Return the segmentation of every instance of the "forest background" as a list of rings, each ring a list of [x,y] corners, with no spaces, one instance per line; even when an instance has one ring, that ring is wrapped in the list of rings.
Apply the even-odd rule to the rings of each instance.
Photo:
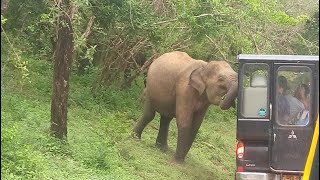
[[[236,55],[241,54],[292,54],[319,55],[319,1],[315,0],[229,0],[110,0],[106,1],[92,0],[1,0],[1,177],[5,179],[179,179],[233,179],[235,166],[234,152],[235,142],[235,109],[223,111],[216,107],[211,107],[183,166],[177,165],[170,162],[175,149],[177,132],[175,122],[171,123],[169,135],[169,152],[163,153],[154,146],[159,122],[159,116],[146,128],[141,143],[131,139],[131,129],[141,114],[142,102],[141,96],[144,86],[144,74],[153,59],[164,53],[177,50],[186,52],[196,59],[211,60],[226,60],[237,70]],[[73,36],[70,63],[69,96],[67,105],[68,113],[68,139],[60,140],[51,136],[50,129],[52,92],[54,72],[59,73],[54,67],[59,52],[57,48],[61,14],[66,14],[71,23],[63,26],[72,27]],[[62,9],[61,3],[67,4]]]

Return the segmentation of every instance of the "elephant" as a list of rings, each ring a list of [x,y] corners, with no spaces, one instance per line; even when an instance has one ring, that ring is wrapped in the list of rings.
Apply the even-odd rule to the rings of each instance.
[[[198,60],[194,59],[184,52],[178,51],[173,51],[162,55],[152,62],[147,73],[147,77],[146,86],[144,90],[144,103],[143,114],[136,124],[133,129],[133,136],[138,139],[141,139],[141,135],[147,124],[153,120],[156,112],[160,113],[160,126],[156,140],[156,144],[160,149],[164,151],[168,149],[167,139],[168,135],[169,125],[172,119],[176,118],[178,133],[176,151],[174,155],[174,162],[183,163],[187,154],[190,149],[207,110],[210,105],[219,105],[222,110],[229,109],[234,103],[237,96],[238,86],[238,75],[226,61],[212,61],[206,62],[202,60]]]

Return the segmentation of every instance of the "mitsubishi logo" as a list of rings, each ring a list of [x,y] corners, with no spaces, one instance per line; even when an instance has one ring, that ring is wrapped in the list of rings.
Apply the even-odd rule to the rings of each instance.
[[[291,138],[297,139],[297,136],[295,135],[293,130],[292,129],[290,136],[289,134],[288,139],[292,139]]]

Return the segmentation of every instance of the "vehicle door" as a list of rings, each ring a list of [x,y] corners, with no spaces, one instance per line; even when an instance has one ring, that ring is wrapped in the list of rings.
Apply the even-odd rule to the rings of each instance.
[[[273,100],[272,131],[270,145],[271,146],[270,165],[271,169],[275,171],[291,171],[302,172],[305,164],[312,137],[314,126],[315,113],[314,112],[313,105],[315,81],[313,74],[314,66],[311,64],[292,64],[278,63],[274,65],[274,75]]]

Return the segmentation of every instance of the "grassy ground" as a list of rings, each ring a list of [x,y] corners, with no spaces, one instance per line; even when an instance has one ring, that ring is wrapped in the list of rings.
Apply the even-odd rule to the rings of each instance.
[[[18,70],[10,66],[10,63],[2,63],[1,94],[1,178],[6,179],[118,179],[123,180],[130,179],[203,179],[224,180],[233,179],[235,164],[234,157],[235,135],[235,110],[222,111],[218,108],[211,107],[200,129],[195,142],[188,154],[185,163],[181,165],[174,164],[171,160],[175,150],[177,133],[175,121],[172,121],[169,134],[169,151],[164,153],[155,147],[155,141],[159,124],[159,116],[146,127],[140,142],[131,138],[131,131],[135,122],[141,114],[142,103],[140,97],[143,83],[139,81],[129,89],[125,91],[121,91],[116,88],[111,87],[93,97],[90,88],[94,75],[86,75],[80,76],[73,73],[70,80],[70,93],[68,105],[68,138],[67,142],[54,139],[49,135],[52,70],[52,65],[44,61],[27,57],[22,58],[29,61],[28,69],[31,83],[27,83],[21,88],[20,84],[21,76]]]

